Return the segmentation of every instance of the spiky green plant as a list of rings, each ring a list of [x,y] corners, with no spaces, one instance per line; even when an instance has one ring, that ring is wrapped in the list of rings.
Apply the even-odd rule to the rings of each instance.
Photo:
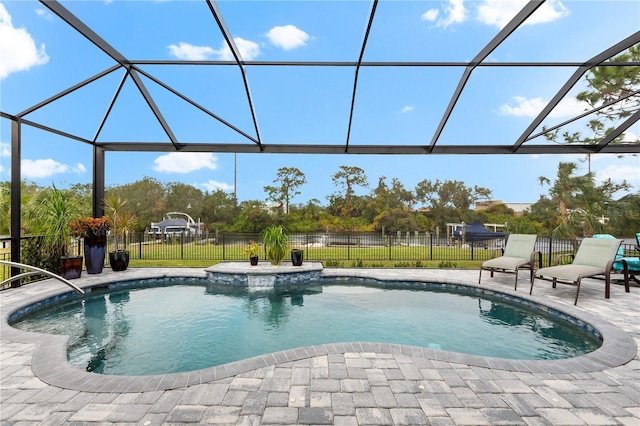
[[[262,235],[263,243],[265,247],[267,260],[274,265],[279,265],[286,257],[289,251],[289,237],[285,232],[283,227],[279,225],[273,225],[263,230]]]
[[[70,225],[73,221],[81,216],[81,213],[79,205],[70,192],[62,191],[57,189],[54,184],[51,188],[47,188],[41,191],[27,206],[25,213],[25,217],[27,222],[27,226],[32,233],[43,235],[43,242],[42,249],[44,254],[54,257],[58,257],[68,255],[68,248],[72,238],[71,226]]]

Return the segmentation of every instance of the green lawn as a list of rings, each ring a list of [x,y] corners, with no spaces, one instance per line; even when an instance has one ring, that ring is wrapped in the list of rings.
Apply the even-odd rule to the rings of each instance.
[[[481,247],[465,248],[450,246],[376,246],[337,245],[328,247],[301,247],[304,251],[304,261],[322,262],[325,267],[342,268],[403,268],[478,269],[483,261],[492,257],[492,251]],[[246,247],[245,243],[218,245],[211,243],[173,243],[148,242],[129,244],[130,267],[186,267],[205,268],[224,261],[248,261],[248,256],[243,253]],[[3,266],[0,270],[0,280],[4,280],[8,275],[10,268]],[[9,249],[2,249],[0,253],[0,258],[9,259]],[[261,261],[265,260],[263,248],[260,254]],[[113,250],[114,246],[110,244],[107,250]],[[548,263],[548,257],[545,256],[544,265]]]

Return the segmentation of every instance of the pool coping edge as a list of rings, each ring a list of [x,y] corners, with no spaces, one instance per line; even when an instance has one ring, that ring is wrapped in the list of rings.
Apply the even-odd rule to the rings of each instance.
[[[344,354],[357,352],[387,354],[457,364],[516,372],[533,373],[591,373],[626,364],[636,356],[637,346],[632,336],[616,325],[591,314],[573,309],[569,306],[556,304],[551,300],[520,294],[503,289],[456,279],[405,279],[401,281],[428,282],[473,287],[530,301],[563,313],[591,325],[602,335],[603,345],[593,352],[577,357],[558,360],[524,360],[487,357],[406,345],[371,342],[345,342],[301,347],[271,353],[199,370],[161,375],[137,376],[116,376],[86,372],[70,364],[66,357],[67,336],[53,335],[21,331],[9,325],[8,318],[19,309],[33,303],[68,292],[69,288],[57,286],[44,290],[39,295],[17,300],[2,307],[2,321],[0,325],[1,339],[36,345],[32,358],[31,367],[34,374],[45,383],[65,389],[99,393],[124,393],[166,390],[213,382],[262,368],[319,356]],[[354,277],[384,281],[399,281],[376,274],[376,270],[357,270],[325,269],[322,274],[323,278]],[[184,277],[206,278],[206,272],[187,268],[183,270],[172,272],[147,270],[146,278]],[[82,282],[81,288],[88,288],[98,285],[139,278],[125,278],[121,272],[102,277],[98,276]]]

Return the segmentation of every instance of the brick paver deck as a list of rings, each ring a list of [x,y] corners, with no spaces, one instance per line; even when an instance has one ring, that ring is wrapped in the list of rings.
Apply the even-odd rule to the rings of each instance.
[[[513,276],[498,274],[494,278],[484,277],[481,287],[496,290],[552,306],[587,321],[603,332],[604,346],[592,354],[563,361],[524,361],[493,359],[406,346],[358,342],[310,347],[276,353],[196,372],[147,377],[111,377],[81,371],[67,364],[63,337],[20,332],[5,323],[9,314],[29,302],[68,290],[64,285],[50,280],[0,292],[1,325],[0,368],[0,421],[2,425],[120,424],[143,425],[181,424],[266,425],[593,425],[640,425],[640,288],[633,287],[628,295],[620,285],[613,285],[611,299],[604,299],[604,282],[585,279],[577,306],[573,306],[574,288],[565,285],[553,290],[548,282],[537,283],[532,298],[528,294],[529,281],[522,276],[518,291],[513,291]],[[393,280],[415,279],[477,286],[478,271],[417,269],[341,270],[324,270],[325,275],[350,275]],[[98,275],[83,275],[75,284],[85,287],[108,281],[154,276],[204,276],[204,269],[182,268],[134,269],[121,272],[105,271]]]

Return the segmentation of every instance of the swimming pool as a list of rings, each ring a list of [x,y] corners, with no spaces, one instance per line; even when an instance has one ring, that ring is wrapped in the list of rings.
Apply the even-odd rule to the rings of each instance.
[[[122,288],[107,292],[93,291],[87,297],[50,306],[35,314],[25,316],[13,326],[23,329],[71,335],[68,359],[80,368],[108,374],[141,375],[196,370],[290,348],[336,342],[363,341],[394,343],[484,356],[517,359],[561,359],[588,353],[598,348],[602,342],[595,330],[561,317],[511,301],[472,291],[446,291],[438,287],[416,290],[332,282],[256,292],[193,282],[180,283],[173,281],[171,286],[158,286],[159,281],[151,288]],[[132,282],[126,287],[137,287]]]

